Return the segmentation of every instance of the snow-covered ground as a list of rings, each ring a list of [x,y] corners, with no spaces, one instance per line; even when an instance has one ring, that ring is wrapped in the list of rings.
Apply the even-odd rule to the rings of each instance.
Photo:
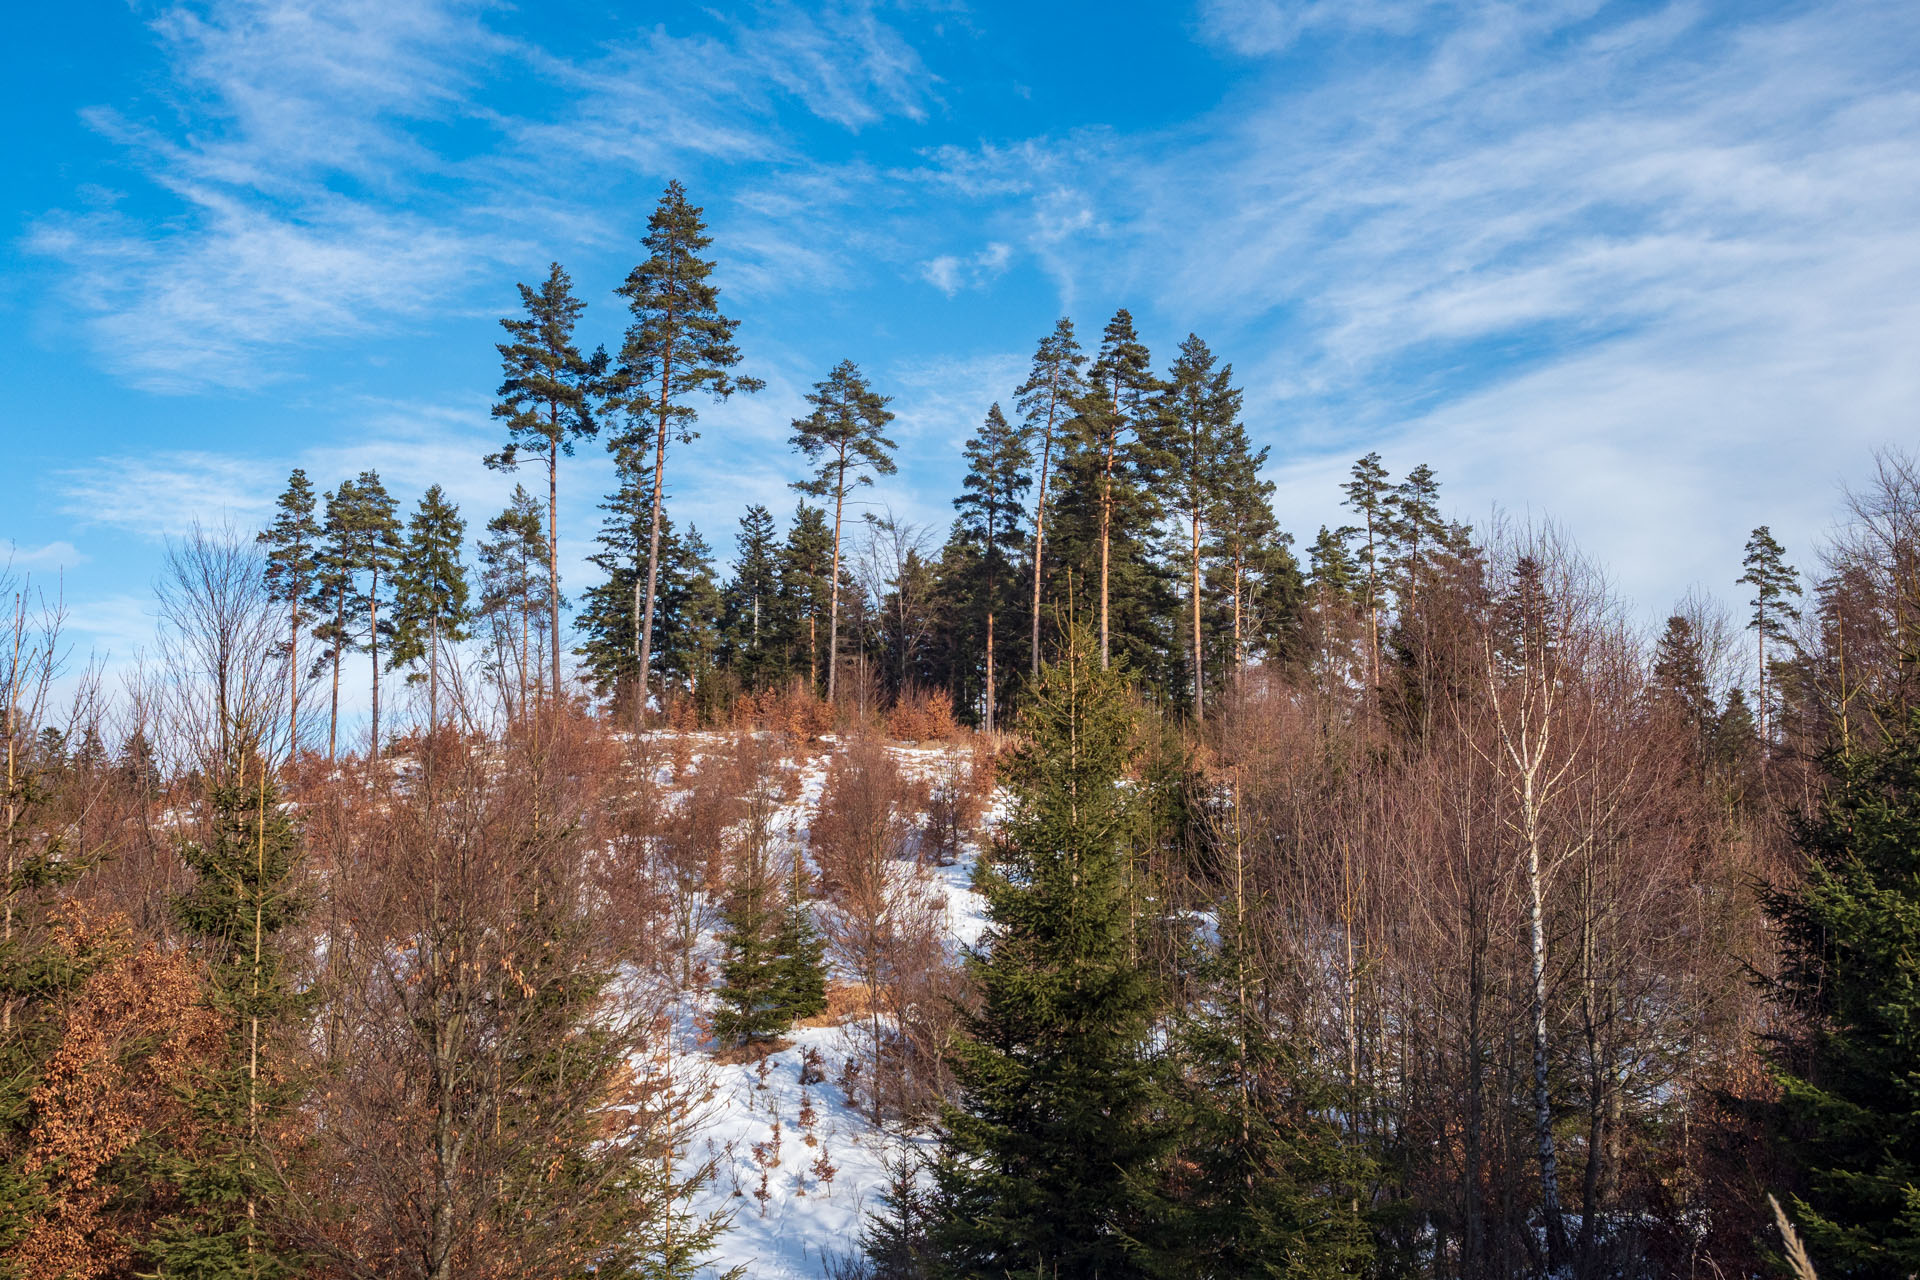
[[[889,1165],[928,1141],[925,1134],[904,1132],[895,1124],[880,1128],[847,1097],[839,1082],[848,1057],[861,1058],[866,1036],[858,1023],[795,1028],[783,1038],[787,1046],[754,1062],[717,1062],[697,1030],[714,1007],[711,989],[687,995],[675,1055],[682,1080],[702,1080],[702,1120],[682,1158],[683,1175],[710,1166],[711,1176],[692,1201],[696,1213],[729,1213],[732,1222],[715,1251],[716,1273],[738,1265],[755,1280],[812,1280],[823,1275],[829,1257],[857,1255],[865,1214],[875,1209],[890,1179]],[[980,845],[1001,817],[1004,800],[996,793],[952,866],[902,859],[895,873],[920,879],[927,892],[943,897],[950,954],[976,941],[985,925],[984,902],[968,886]],[[836,743],[819,743],[799,763],[798,792],[777,815],[774,829],[804,852]],[[950,755],[965,758],[965,748],[890,747],[906,774],[930,779]],[[719,945],[709,936],[701,945],[712,972],[720,963]],[[818,1080],[802,1084],[802,1068],[809,1054],[816,1055]],[[849,979],[830,970],[829,982]]]

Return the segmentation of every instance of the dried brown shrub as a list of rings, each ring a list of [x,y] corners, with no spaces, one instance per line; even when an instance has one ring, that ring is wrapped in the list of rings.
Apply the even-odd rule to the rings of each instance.
[[[930,690],[909,690],[903,693],[887,716],[887,727],[892,736],[903,740],[915,742],[952,740],[959,732],[950,697],[946,694]]]
[[[97,1277],[125,1269],[138,1226],[108,1213],[113,1190],[103,1177],[112,1162],[144,1137],[171,1128],[178,1137],[178,1086],[196,1062],[210,1061],[220,1050],[221,1019],[200,1003],[196,969],[184,955],[149,943],[135,947],[124,915],[94,915],[72,905],[52,931],[55,942],[71,962],[93,969],[62,1010],[60,1040],[28,1102],[36,1118],[19,1171],[42,1184],[44,1199],[28,1209],[26,1228],[10,1259],[18,1274],[31,1280]]]

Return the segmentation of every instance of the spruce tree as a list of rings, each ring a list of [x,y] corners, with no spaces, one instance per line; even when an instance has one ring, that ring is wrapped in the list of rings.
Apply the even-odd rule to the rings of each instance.
[[[1045,531],[1049,476],[1059,438],[1086,390],[1080,367],[1086,362],[1069,318],[1061,316],[1052,332],[1039,342],[1027,378],[1015,392],[1015,402],[1021,414],[1028,438],[1039,442],[1037,488],[1033,520],[1030,672],[1038,676],[1041,659],[1040,639],[1045,553]]]
[[[1158,427],[1169,468],[1174,506],[1188,526],[1189,628],[1187,639],[1192,710],[1196,724],[1204,715],[1204,680],[1201,559],[1205,524],[1216,511],[1222,488],[1229,437],[1236,429],[1242,393],[1231,386],[1232,365],[1216,366],[1215,357],[1198,335],[1189,334],[1165,382]]]
[[[765,506],[751,503],[739,523],[733,576],[725,591],[727,643],[732,665],[746,688],[757,690],[768,685],[784,664],[772,643],[775,604],[779,586],[779,550],[775,520]]]
[[[550,696],[561,697],[560,603],[557,518],[559,457],[573,454],[575,439],[596,435],[599,425],[594,412],[594,400],[602,392],[607,360],[603,350],[583,357],[573,335],[586,304],[574,297],[569,274],[556,262],[538,290],[521,283],[517,287],[526,316],[500,320],[512,341],[495,345],[502,359],[503,380],[491,415],[507,423],[508,443],[484,459],[488,468],[517,471],[523,453],[543,459],[548,477],[546,562],[548,571],[547,601],[550,615]]]
[[[1769,719],[1770,709],[1768,643],[1770,639],[1783,648],[1789,641],[1787,624],[1801,615],[1788,599],[1799,594],[1797,570],[1784,562],[1784,550],[1765,525],[1754,529],[1745,547],[1744,572],[1737,583],[1751,587],[1754,594],[1748,602],[1752,612],[1748,626],[1755,633],[1757,649],[1757,701],[1759,732],[1763,750],[1770,746]]]
[[[729,372],[741,359],[733,338],[738,323],[718,311],[719,289],[710,280],[715,264],[701,255],[711,246],[700,208],[691,204],[678,180],[670,182],[650,218],[643,242],[649,257],[634,268],[618,292],[627,299],[633,319],[621,349],[611,393],[632,426],[610,443],[615,452],[641,456],[650,444],[653,456],[647,494],[649,511],[647,568],[636,665],[642,685],[635,700],[636,716],[643,714],[652,652],[654,603],[658,580],[665,456],[669,437],[684,445],[696,438],[697,412],[687,400],[701,390],[720,402],[735,392],[755,392],[765,385],[757,378],[735,378]]]
[[[781,973],[778,966],[779,878],[769,863],[765,847],[747,850],[734,871],[733,882],[724,902],[718,935],[725,954],[712,1027],[716,1040],[736,1045],[771,1039],[788,1026],[779,991]]]
[[[776,958],[774,996],[787,1024],[819,1015],[827,1009],[825,943],[814,924],[811,912],[800,890],[800,875],[788,876],[789,889],[775,941]]]
[[[833,540],[822,509],[797,503],[793,522],[780,552],[779,567],[780,574],[778,625],[784,635],[790,663],[796,670],[804,664],[810,691],[819,691],[819,618],[827,599]]]
[[[1022,496],[1031,488],[1033,456],[1026,431],[1009,423],[997,402],[991,406],[981,427],[967,441],[962,455],[968,469],[963,480],[963,493],[953,501],[958,513],[953,534],[971,553],[977,579],[971,610],[983,616],[985,673],[983,727],[987,733],[995,732],[1000,685],[995,669],[996,647],[995,619],[1003,584],[1010,576],[1009,554],[1019,546],[1018,522],[1023,514]]]
[[[852,360],[843,360],[807,394],[813,409],[807,417],[794,420],[791,444],[816,470],[812,478],[792,484],[797,491],[816,498],[832,497],[834,502],[833,547],[828,573],[829,612],[827,700],[835,700],[839,626],[841,542],[845,503],[850,490],[872,483],[873,474],[892,475],[898,470],[891,456],[896,444],[883,433],[895,416],[885,407],[891,400],[874,392]]]
[[[548,612],[549,579],[543,571],[547,545],[539,503],[520,485],[516,484],[508,506],[486,523],[488,536],[478,544],[481,579],[480,615],[491,622],[495,643],[495,677],[503,691],[508,688],[509,673],[517,675],[518,707],[526,707],[532,647],[531,620]]]
[[[469,587],[463,555],[466,524],[437,483],[427,490],[408,523],[405,547],[396,574],[395,631],[389,659],[389,669],[426,660],[430,730],[437,730],[441,645],[466,639],[465,626],[469,618]]]
[[[617,486],[599,505],[605,514],[596,537],[597,550],[587,559],[606,576],[585,592],[576,624],[583,637],[576,652],[583,657],[599,693],[625,689],[643,698],[642,687],[650,686],[652,670],[645,681],[640,681],[641,625],[649,594],[658,598],[660,549],[652,544],[652,464],[647,423],[641,422],[610,440]],[[645,568],[651,555],[657,565],[653,592],[646,591]],[[658,643],[649,643],[647,656],[651,667],[658,667]],[[662,511],[662,537],[670,524]]]
[[[1698,744],[1696,756],[1704,764],[1710,750],[1717,714],[1715,703],[1707,678],[1700,640],[1695,628],[1685,615],[1675,614],[1668,618],[1654,650],[1652,669],[1654,697],[1669,706],[1695,735]]]
[[[352,486],[352,501],[345,514],[352,573],[365,576],[365,588],[355,587],[355,598],[365,610],[366,642],[371,661],[371,731],[370,760],[378,760],[381,749],[380,649],[382,637],[394,633],[393,618],[381,616],[381,604],[393,594],[401,547],[397,505],[374,470],[363,471]]]
[[[300,1085],[289,1067],[288,1039],[300,1033],[305,995],[295,986],[283,936],[304,914],[297,883],[301,838],[261,760],[232,760],[209,782],[206,838],[182,845],[181,860],[195,873],[193,882],[174,903],[185,942],[205,966],[206,1000],[226,1027],[227,1051],[218,1061],[198,1069],[187,1096],[192,1119],[185,1134],[156,1156],[154,1174],[176,1203],[141,1248],[154,1274],[164,1277],[232,1277],[253,1280],[296,1274],[300,1264],[272,1228],[285,1191],[274,1141],[300,1098]]]
[[[1141,1274],[1129,1243],[1145,1221],[1129,1174],[1153,1168],[1164,1142],[1154,1112],[1159,1070],[1148,1035],[1157,1002],[1149,980],[1127,960],[1123,869],[1133,801],[1126,779],[1136,753],[1137,718],[1122,669],[1100,667],[1097,642],[1082,625],[1069,628],[1057,661],[1044,666],[1020,720],[1027,738],[1006,769],[1013,804],[1000,841],[976,873],[976,886],[987,900],[990,924],[966,962],[980,996],[977,1008],[966,1015],[952,1058],[961,1093],[943,1114],[933,1238],[947,1275],[1120,1279]]]
[[[299,642],[302,626],[302,610],[314,592],[317,582],[317,556],[321,530],[316,514],[316,494],[304,470],[295,467],[290,474],[288,486],[277,501],[275,520],[258,535],[258,541],[268,547],[265,578],[269,599],[288,608],[288,751],[298,750],[298,708],[300,683]]]
[[[1802,1167],[1806,1185],[1792,1206],[1824,1275],[1895,1279],[1920,1272],[1920,1026],[1920,720],[1918,716],[1877,749],[1827,757],[1832,790],[1819,812],[1800,825],[1796,840],[1807,861],[1801,881],[1769,889],[1763,901],[1781,939],[1782,965],[1767,990],[1788,1016],[1768,1051],[1782,1095],[1771,1113],[1773,1134]]]

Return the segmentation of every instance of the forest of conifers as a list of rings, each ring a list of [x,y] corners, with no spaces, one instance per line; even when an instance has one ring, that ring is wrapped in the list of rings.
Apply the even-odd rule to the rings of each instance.
[[[985,389],[944,537],[887,513],[889,399],[850,359],[825,372],[793,426],[795,511],[747,507],[725,572],[700,534],[669,519],[674,458],[699,443],[699,407],[758,389],[720,302],[701,211],[673,184],[650,220],[644,258],[617,291],[632,320],[618,351],[583,351],[573,336],[585,306],[558,264],[504,323],[493,467],[519,474],[511,503],[473,529],[437,485],[407,510],[376,475],[291,478],[264,530],[194,529],[168,546],[155,650],[109,679],[64,641],[58,592],[9,574],[4,642],[5,894],[0,954],[0,1276],[661,1277],[712,1273],[734,1219],[777,1194],[716,1200],[698,1136],[711,1096],[688,1061],[753,1062],[804,1024],[845,1024],[845,1060],[809,1081],[906,1153],[830,1272],[866,1277],[1911,1276],[1920,1262],[1920,462],[1889,449],[1820,547],[1785,549],[1760,527],[1725,576],[1737,609],[1695,595],[1650,632],[1562,531],[1538,523],[1472,528],[1444,517],[1435,474],[1360,458],[1343,493],[1350,523],[1293,542],[1242,417],[1232,369],[1195,336],[1156,359],[1121,310],[1084,341],[1065,318],[1041,339],[1020,386]],[[562,583],[558,532],[575,451],[605,447],[617,470],[587,582]],[[968,858],[985,932],[959,946],[919,870]],[[825,771],[800,837],[776,822],[811,758]],[[811,1135],[799,1194],[830,1195],[836,1169]]]

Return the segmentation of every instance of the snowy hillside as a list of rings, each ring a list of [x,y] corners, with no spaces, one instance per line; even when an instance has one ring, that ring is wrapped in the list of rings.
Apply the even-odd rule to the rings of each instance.
[[[777,1051],[744,1061],[715,1047],[703,1034],[716,1002],[711,981],[683,995],[674,1072],[705,1100],[693,1139],[682,1155],[683,1176],[710,1166],[710,1178],[693,1199],[696,1212],[730,1214],[732,1225],[718,1244],[716,1271],[743,1264],[746,1275],[774,1280],[806,1280],[823,1275],[827,1258],[856,1254],[865,1213],[876,1207],[889,1179],[889,1165],[928,1140],[891,1120],[878,1127],[857,1088],[850,1100],[846,1077],[850,1061],[856,1075],[871,1058],[864,1014],[813,1019],[782,1036]],[[968,887],[981,842],[1000,818],[1002,799],[996,793],[986,805],[979,823],[960,843],[952,864],[938,866],[918,838],[910,843],[891,871],[942,903],[947,957],[954,962],[985,926],[983,901]],[[833,757],[842,744],[823,739],[795,761],[797,793],[781,805],[774,825],[783,840],[807,857],[812,827]],[[904,775],[929,780],[945,761],[966,759],[966,748],[889,746]],[[703,934],[699,951],[710,972],[717,972],[722,948],[710,930]],[[852,977],[831,966],[829,984],[851,985]],[[659,781],[673,788],[674,772],[663,769]],[[696,769],[701,759],[697,745],[687,767]]]

